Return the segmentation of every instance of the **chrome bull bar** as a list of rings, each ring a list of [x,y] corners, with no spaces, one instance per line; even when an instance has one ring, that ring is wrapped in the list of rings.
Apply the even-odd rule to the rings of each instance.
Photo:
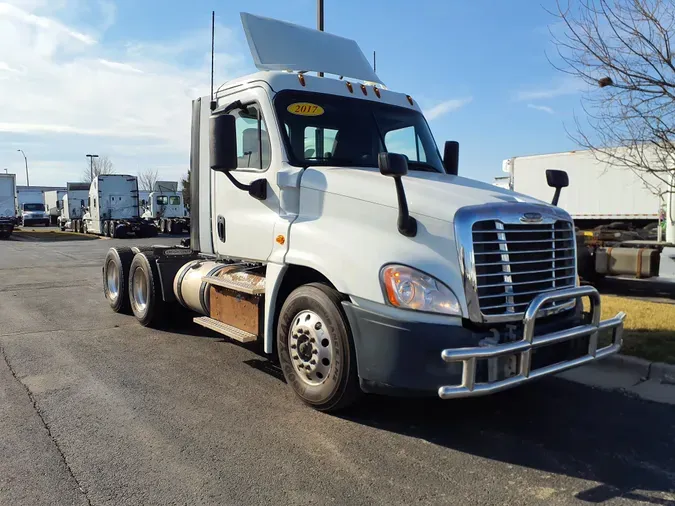
[[[524,326],[522,339],[513,342],[487,347],[448,349],[442,351],[441,358],[448,363],[463,362],[462,385],[440,387],[438,393],[442,399],[456,398],[485,395],[504,390],[543,376],[553,374],[597,360],[618,352],[622,344],[623,322],[626,315],[622,311],[609,320],[600,321],[601,311],[600,295],[593,287],[583,286],[542,293],[532,300],[523,317]],[[563,300],[580,299],[587,296],[590,301],[591,323],[534,337],[535,322],[537,315],[545,304]],[[584,356],[536,369],[531,371],[532,351],[537,348],[589,336],[588,350]],[[488,383],[476,383],[476,374],[477,360],[488,359],[519,354],[519,370],[517,374],[508,378]],[[612,329],[612,343],[598,350],[598,337],[599,331]]]

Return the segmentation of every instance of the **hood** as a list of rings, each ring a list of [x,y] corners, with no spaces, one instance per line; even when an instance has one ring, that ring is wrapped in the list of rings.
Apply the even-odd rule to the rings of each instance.
[[[548,204],[536,199],[485,183],[462,177],[428,172],[412,171],[402,180],[411,214],[428,216],[450,222],[454,222],[454,216],[458,209],[472,205],[513,202],[517,203]],[[381,175],[378,169],[370,168],[310,167],[302,174],[301,187],[313,189],[340,195],[394,208],[398,207],[395,185],[392,178]]]

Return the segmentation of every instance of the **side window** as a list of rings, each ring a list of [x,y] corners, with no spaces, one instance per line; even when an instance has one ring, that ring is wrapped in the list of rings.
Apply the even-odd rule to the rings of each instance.
[[[338,131],[333,129],[310,126],[305,128],[304,133],[303,158],[308,159],[319,159],[330,158],[334,152],[336,138]]]
[[[426,162],[426,158],[424,149],[419,138],[416,134],[414,126],[410,126],[404,128],[387,132],[385,136],[385,142],[387,151],[394,153],[398,153],[406,155],[409,160],[422,162]]]
[[[262,170],[269,168],[271,158],[270,154],[271,148],[268,132],[260,111],[257,106],[248,106],[247,110],[241,110],[234,113],[236,120],[235,124],[236,128],[238,168],[250,168]]]
[[[166,196],[158,196],[157,195],[156,200],[157,205],[167,205],[168,201],[168,197]]]
[[[172,205],[180,205],[180,197],[178,196],[172,196],[170,197],[169,198],[169,204]]]

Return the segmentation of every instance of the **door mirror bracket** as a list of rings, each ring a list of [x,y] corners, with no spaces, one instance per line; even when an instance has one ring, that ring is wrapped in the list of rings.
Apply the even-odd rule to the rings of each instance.
[[[242,183],[235,179],[229,171],[225,171],[223,172],[233,185],[240,190],[246,191],[253,197],[260,201],[266,200],[267,194],[267,183],[266,179],[259,179],[255,180],[248,185]]]

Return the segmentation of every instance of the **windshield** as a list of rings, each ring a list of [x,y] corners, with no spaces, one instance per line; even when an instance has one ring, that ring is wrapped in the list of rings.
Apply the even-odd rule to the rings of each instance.
[[[40,204],[32,203],[28,203],[24,204],[24,211],[43,211],[45,210],[44,205]]]
[[[444,173],[440,156],[428,126],[422,114],[415,110],[366,100],[310,92],[282,91],[275,97],[275,108],[280,121],[284,126],[284,135],[291,165],[319,165],[377,167],[377,154],[383,151],[403,154],[408,157],[410,170],[422,170]]]

